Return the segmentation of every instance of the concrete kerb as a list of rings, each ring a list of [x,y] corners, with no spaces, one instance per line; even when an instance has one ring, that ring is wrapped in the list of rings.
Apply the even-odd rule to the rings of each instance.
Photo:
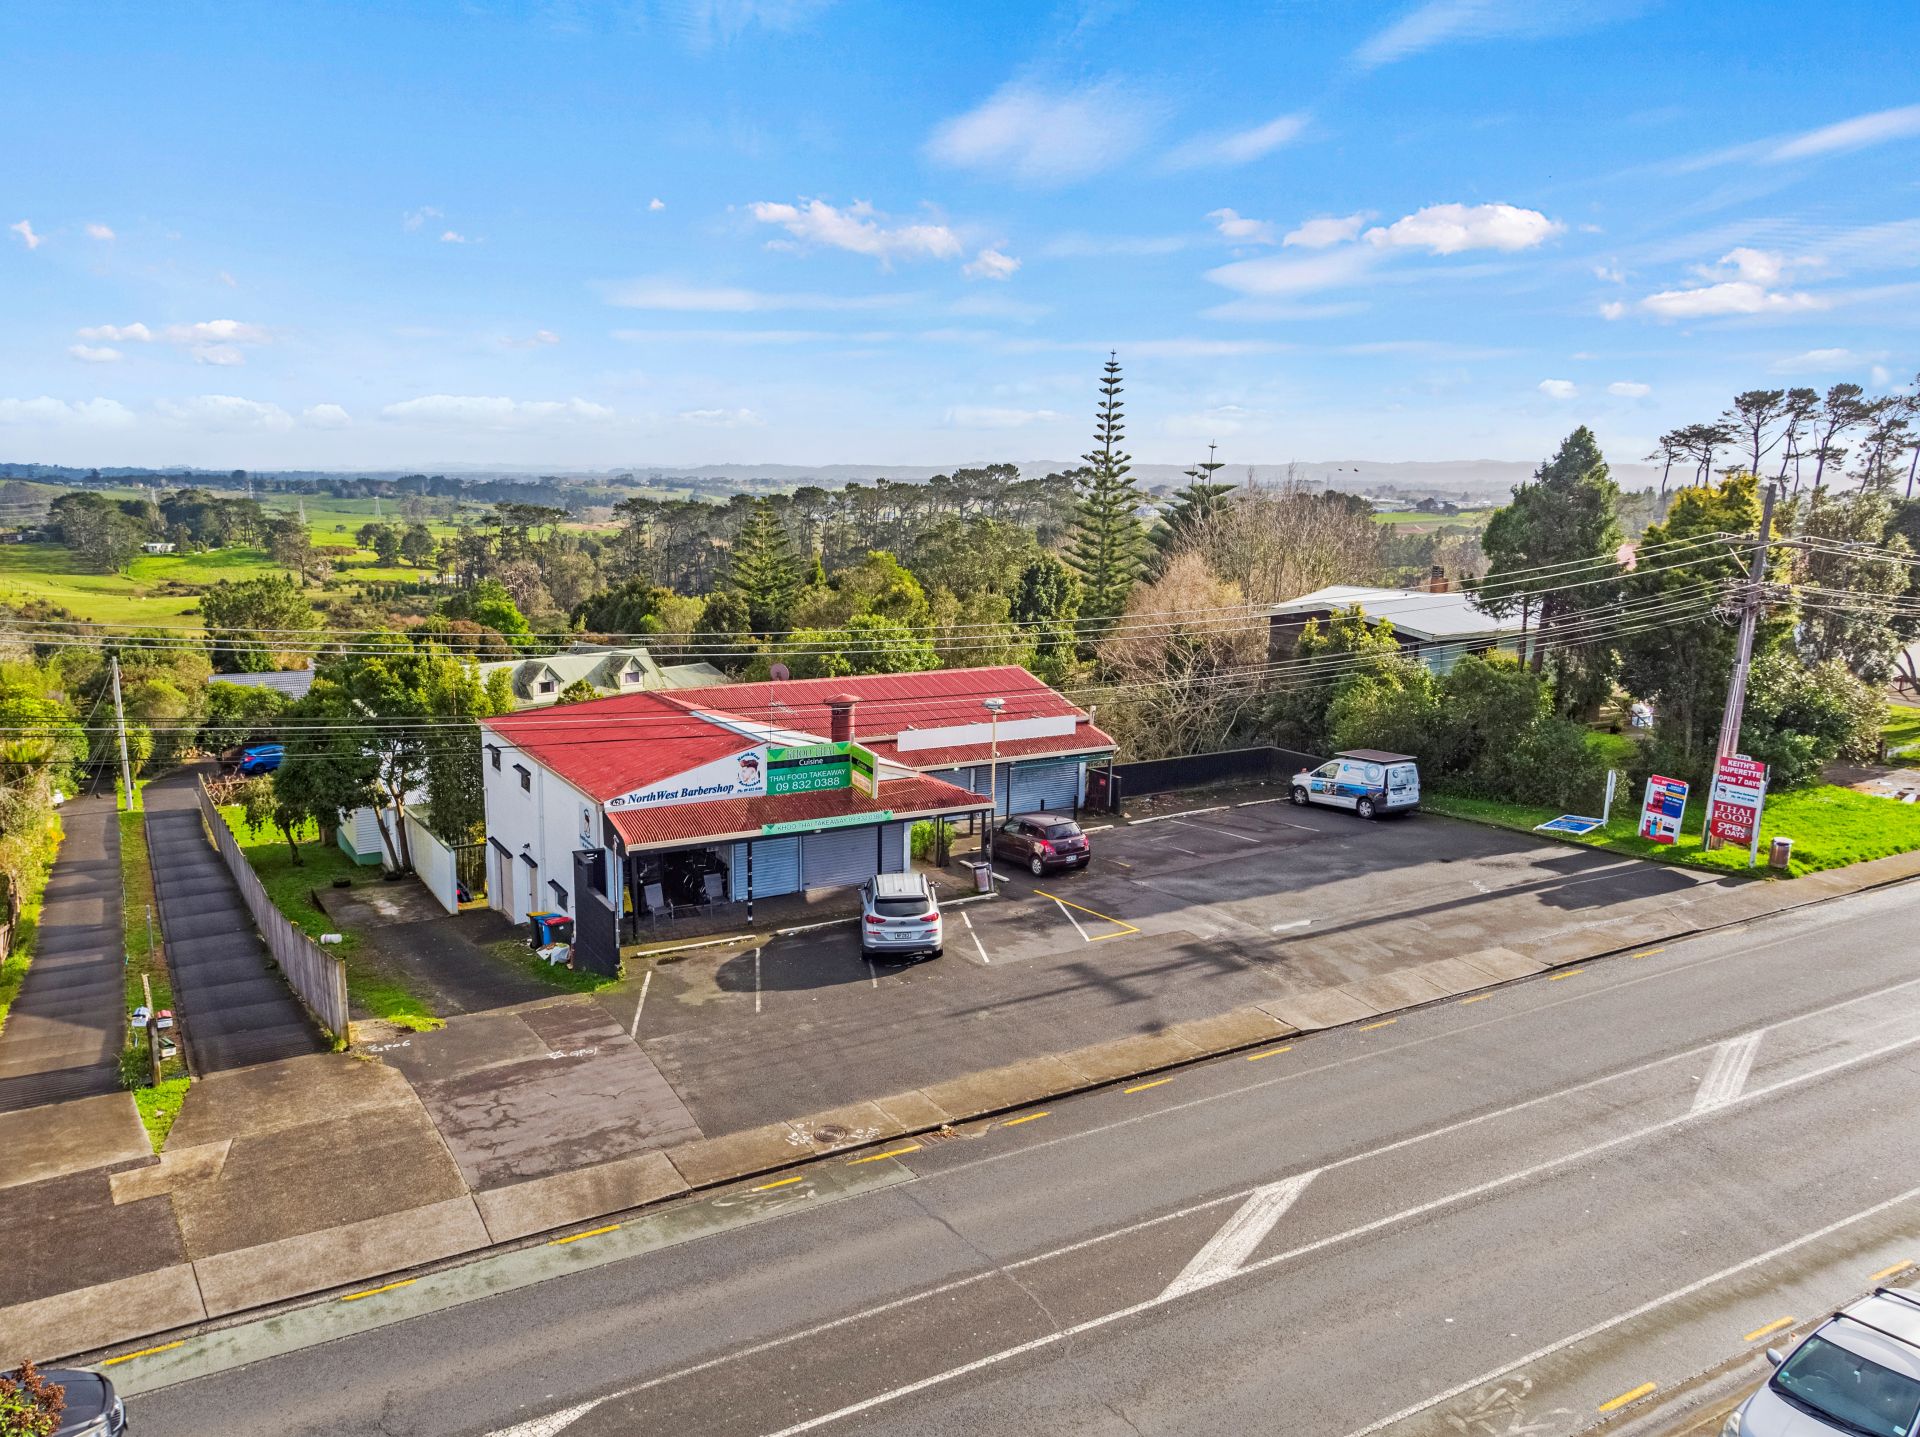
[[[845,1161],[882,1154],[889,1145],[985,1120],[1041,1102],[1099,1090],[1249,1051],[1298,1034],[1335,1029],[1448,1002],[1465,994],[1501,988],[1573,962],[1598,961],[1728,929],[1767,917],[1920,878],[1920,860],[1915,870],[1717,923],[1646,934],[1632,944],[1603,948],[1546,966],[1513,950],[1492,949],[1421,965],[1422,985],[1452,990],[1393,1009],[1376,1009],[1340,985],[1262,1002],[1151,1034],[1036,1058],[872,1101],[887,1120],[864,1132],[854,1126],[839,1143],[819,1131],[849,1112],[843,1109],[684,1144],[660,1155],[685,1186],[679,1186],[652,1164],[648,1177],[663,1190],[637,1205],[598,1212],[579,1210],[551,1227],[525,1226],[514,1237],[423,1265],[365,1276],[390,1279],[451,1266],[480,1252],[546,1240],[575,1226],[621,1220],[666,1202],[788,1172],[830,1158]],[[1317,994],[1337,994],[1331,1005],[1346,1010],[1333,1022],[1306,1010]],[[1463,979],[1461,963],[1489,979],[1471,987],[1451,987]],[[1526,971],[1496,978],[1487,968],[1513,965],[1526,964]],[[316,1288],[311,1294],[285,1293],[281,1308],[328,1291]],[[1274,1011],[1282,1005],[1308,1022],[1298,1027]],[[585,1190],[597,1186],[590,1168],[576,1175]],[[1122,1049],[1132,1049],[1134,1063],[1116,1063]],[[225,1314],[228,1321],[254,1314],[236,1308]]]
[[[638,959],[655,959],[702,949],[724,946],[749,946],[763,944],[773,937],[786,937],[858,922],[858,914],[852,914],[811,923],[780,928],[765,933],[746,931],[677,943],[638,946],[627,952],[626,956]],[[998,898],[1002,896],[996,888],[995,892],[974,894],[944,900],[940,905],[943,910]]]

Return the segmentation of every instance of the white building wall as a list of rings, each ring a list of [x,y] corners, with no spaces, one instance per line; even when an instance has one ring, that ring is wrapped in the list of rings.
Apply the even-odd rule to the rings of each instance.
[[[500,767],[494,767],[491,753],[483,746],[482,765],[487,834],[513,856],[511,880],[500,894],[498,853],[489,855],[489,905],[519,923],[532,911],[577,912],[572,855],[577,849],[601,846],[601,806],[530,756],[492,732],[483,730],[483,743],[500,749]],[[531,856],[537,866],[531,892],[524,855]],[[516,764],[530,770],[529,788],[522,790]],[[567,892],[564,906],[550,884],[556,881]]]
[[[410,811],[405,819],[410,849],[416,876],[447,912],[456,914],[459,910],[457,874],[454,853]]]

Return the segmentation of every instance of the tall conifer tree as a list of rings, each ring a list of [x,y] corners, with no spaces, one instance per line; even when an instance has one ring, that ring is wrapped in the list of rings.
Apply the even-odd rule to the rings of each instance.
[[[748,628],[761,636],[784,629],[790,617],[800,582],[792,541],[769,499],[757,500],[734,541],[727,569],[728,585],[744,599],[748,613]]]
[[[1078,498],[1067,558],[1082,581],[1082,616],[1107,619],[1123,613],[1129,595],[1142,572],[1147,548],[1146,531],[1136,512],[1146,499],[1128,476],[1131,456],[1118,449],[1124,435],[1121,372],[1116,355],[1110,354],[1101,382],[1093,449],[1083,457],[1087,466],[1077,478]]]

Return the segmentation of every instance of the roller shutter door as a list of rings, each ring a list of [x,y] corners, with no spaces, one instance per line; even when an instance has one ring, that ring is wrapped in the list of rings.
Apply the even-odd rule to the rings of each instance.
[[[909,824],[903,822],[884,825],[881,843],[881,872],[905,872],[909,863]]]
[[[801,858],[801,840],[796,837],[754,840],[753,845],[753,897],[760,898],[796,892],[800,890]],[[747,842],[741,841],[733,843],[729,874],[731,899],[742,900],[747,899]]]
[[[829,830],[804,836],[801,840],[801,867],[804,886],[808,889],[854,886],[862,883],[877,871],[879,862],[878,825]]]
[[[1043,811],[1071,815],[1074,811],[1078,789],[1078,761],[1048,764],[1024,764],[1014,769],[1012,776],[1013,813],[1026,813]]]

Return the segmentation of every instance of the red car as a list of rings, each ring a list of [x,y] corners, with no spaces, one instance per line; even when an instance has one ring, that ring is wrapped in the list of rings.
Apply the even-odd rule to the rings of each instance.
[[[1091,857],[1090,839],[1072,819],[1043,813],[1006,817],[992,835],[994,859],[1023,865],[1037,877],[1051,870],[1086,867]]]

